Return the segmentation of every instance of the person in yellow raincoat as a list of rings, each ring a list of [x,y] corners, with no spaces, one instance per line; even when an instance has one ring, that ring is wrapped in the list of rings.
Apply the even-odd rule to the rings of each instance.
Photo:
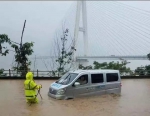
[[[25,95],[27,104],[28,103],[38,103],[37,94],[36,90],[40,90],[38,89],[42,88],[42,85],[38,85],[34,82],[33,77],[33,73],[32,72],[28,72],[26,75],[26,80],[24,81]]]

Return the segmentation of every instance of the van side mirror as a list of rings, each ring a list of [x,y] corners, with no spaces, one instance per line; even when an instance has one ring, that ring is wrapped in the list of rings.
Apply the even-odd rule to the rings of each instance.
[[[74,85],[75,86],[79,86],[81,84],[79,82],[75,82]]]

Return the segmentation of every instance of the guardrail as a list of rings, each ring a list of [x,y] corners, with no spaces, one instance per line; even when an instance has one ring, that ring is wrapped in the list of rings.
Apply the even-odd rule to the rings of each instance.
[[[120,70],[121,76],[150,76],[150,70],[142,70],[144,71],[140,70],[135,72],[135,70],[133,70],[130,72],[126,72],[122,70]],[[58,74],[55,74],[54,76],[53,71],[44,71],[34,70],[36,71],[32,71],[34,75],[34,77],[56,77],[60,77],[60,75],[58,76]],[[0,77],[21,77],[21,75],[18,70],[18,74],[17,71],[13,70],[8,69],[10,70],[8,70],[3,70],[3,73],[0,72]]]
[[[150,76],[121,76],[121,79],[150,79]],[[34,77],[34,80],[57,80],[61,77]],[[17,80],[15,79],[20,80],[20,79],[23,80],[21,79],[25,80],[25,77],[12,77],[6,76],[8,77],[0,77],[0,81],[1,79],[4,80],[8,80],[6,79],[10,80],[14,80],[12,79]]]
[[[18,70],[18,74],[17,71],[13,70],[9,70],[11,69],[7,70],[3,70],[3,72],[4,73],[0,74],[0,77],[20,77],[21,75]],[[49,77],[53,76],[53,75],[52,71],[43,71],[35,70],[37,71],[32,71],[34,75],[34,77]]]

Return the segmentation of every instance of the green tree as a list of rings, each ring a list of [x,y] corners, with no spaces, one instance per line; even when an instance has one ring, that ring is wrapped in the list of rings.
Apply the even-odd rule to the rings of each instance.
[[[150,65],[149,65],[145,67],[148,72],[147,71],[147,75],[150,75]],[[150,60],[150,53],[148,54],[147,55],[148,60]]]
[[[0,69],[0,74],[1,76],[4,72],[4,69]]]
[[[10,44],[11,44],[11,42],[9,38],[8,39],[8,35],[4,34],[0,34],[0,53],[2,56],[6,56],[9,52],[9,49],[6,49],[8,48],[1,45],[7,43]],[[4,51],[3,52],[3,50],[4,50]]]
[[[25,20],[22,32],[21,41],[21,43],[19,44],[10,40],[6,34],[0,34],[0,53],[2,56],[6,56],[9,52],[9,51],[10,50],[5,47],[1,45],[7,43],[10,45],[11,45],[11,47],[15,49],[15,61],[18,65],[14,67],[13,68],[18,71],[19,70],[21,74],[21,76],[25,76],[26,73],[29,68],[27,67],[32,64],[31,63],[28,59],[28,56],[31,55],[32,55],[33,51],[32,46],[33,48],[33,42],[27,42],[23,44],[22,45],[22,40],[25,26],[26,20]],[[1,70],[1,74],[3,71],[4,70]],[[5,50],[5,51],[3,50],[4,48]]]
[[[106,69],[108,65],[107,62],[100,63],[96,61],[93,62],[94,68],[95,69]]]
[[[8,44],[11,45],[11,41],[8,37],[8,35],[4,34],[0,34],[0,52],[1,56],[5,56],[9,53],[9,49],[6,49],[8,48],[2,45],[6,44],[4,45]],[[4,69],[2,69],[4,68],[0,69],[0,75],[2,76],[3,75],[4,77]],[[5,75],[6,77],[6,74]]]
[[[150,65],[146,65],[145,67],[146,75],[150,75]]]
[[[147,55],[148,60],[150,60],[150,53],[148,54]]]
[[[85,70],[92,69],[94,68],[90,65],[85,67],[81,64],[79,64],[79,69]]]
[[[67,49],[68,46],[66,46],[67,38],[69,30],[67,28],[63,33],[63,37],[61,38],[61,42],[62,46],[61,44],[62,47],[61,47],[59,56],[56,60],[56,61],[58,64],[57,70],[55,72],[58,72],[58,76],[61,74],[63,74],[69,70],[66,69],[66,65],[67,66],[72,62],[73,58],[73,54],[76,49],[71,45],[70,49]],[[54,72],[52,73],[55,74]]]
[[[146,66],[137,67],[135,70],[135,74],[138,75],[150,75],[150,65],[146,65]]]
[[[143,66],[139,67],[138,66],[135,70],[135,74],[138,75],[145,75],[145,67]]]
[[[11,47],[15,49],[15,61],[17,64],[17,66],[13,67],[15,71],[16,70],[19,71],[21,74],[21,76],[25,76],[25,75],[27,72],[29,68],[27,67],[31,65],[31,63],[28,59],[28,56],[32,55],[33,51],[32,46],[33,48],[33,42],[27,42],[25,43],[21,46],[14,44],[11,45]]]
[[[84,70],[89,69],[110,69],[119,70],[121,74],[127,74],[127,73],[131,74],[133,72],[129,69],[131,68],[127,68],[126,65],[131,62],[127,62],[126,60],[122,60],[124,61],[121,61],[121,63],[112,61],[112,62],[107,63],[107,62],[100,63],[96,61],[93,62],[93,66],[94,64],[93,68],[92,67],[91,65],[89,66],[84,67],[84,66],[80,64],[79,67],[79,69],[83,69]]]

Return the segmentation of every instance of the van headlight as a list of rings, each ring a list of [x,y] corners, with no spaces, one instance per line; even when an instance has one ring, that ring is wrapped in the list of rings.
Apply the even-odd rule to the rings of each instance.
[[[61,95],[65,93],[66,89],[61,89],[57,91],[57,95]]]

